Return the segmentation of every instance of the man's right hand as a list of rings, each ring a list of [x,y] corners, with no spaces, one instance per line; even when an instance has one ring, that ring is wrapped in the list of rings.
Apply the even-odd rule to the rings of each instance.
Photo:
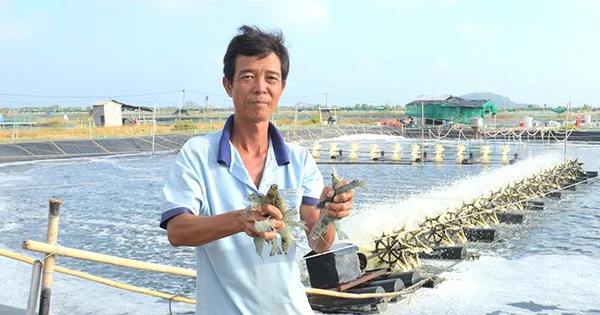
[[[276,207],[270,204],[265,204],[258,210],[245,209],[242,218],[242,230],[251,237],[261,237],[267,240],[275,239],[277,234],[277,229],[283,228],[285,224],[282,220],[283,216],[280,210]],[[274,229],[266,232],[258,232],[255,227],[255,222],[266,220],[270,220]]]

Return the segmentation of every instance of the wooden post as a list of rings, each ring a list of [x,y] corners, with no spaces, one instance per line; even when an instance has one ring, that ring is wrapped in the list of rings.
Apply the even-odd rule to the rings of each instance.
[[[42,288],[40,298],[40,302],[39,315],[49,315],[51,291],[55,261],[55,254],[49,254],[44,258],[43,269]],[[61,201],[57,199],[49,199],[49,213],[47,231],[46,242],[50,244],[57,244],[59,219]]]
[[[25,315],[35,315],[35,309],[36,308],[39,295],[40,284],[40,280],[42,267],[42,263],[40,260],[36,260],[31,264],[33,265],[32,272],[32,279],[31,279],[29,295],[27,307]]]

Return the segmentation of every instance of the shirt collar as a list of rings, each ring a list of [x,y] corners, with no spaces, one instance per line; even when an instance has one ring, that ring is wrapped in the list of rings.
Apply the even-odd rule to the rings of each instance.
[[[230,144],[231,130],[234,120],[234,115],[231,115],[227,120],[223,129],[219,144],[217,160],[220,163],[230,167],[231,161],[231,148]],[[289,164],[290,160],[289,155],[282,136],[274,125],[270,121],[269,124],[268,132],[272,145],[273,143],[273,148],[278,165],[284,165]]]

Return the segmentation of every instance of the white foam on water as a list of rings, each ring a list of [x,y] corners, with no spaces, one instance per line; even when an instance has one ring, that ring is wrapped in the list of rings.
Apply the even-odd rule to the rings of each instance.
[[[2,174],[2,181],[0,181],[0,189],[4,190],[7,189],[17,189],[19,188],[19,184],[23,181],[29,179],[29,177],[24,175]]]
[[[562,314],[566,313],[585,314],[587,310],[593,310],[596,300],[600,293],[596,284],[590,281],[600,262],[589,257],[567,256],[536,256],[513,260],[498,257],[483,257],[477,262],[463,262],[442,276],[445,280],[435,289],[421,289],[407,300],[395,304],[391,304],[385,314],[483,314],[498,311],[513,314],[540,314],[523,308],[519,303],[529,303],[531,308],[537,305],[558,308],[545,310],[542,314]],[[128,292],[64,275],[56,274],[54,283],[51,309],[53,314],[168,314],[168,306],[164,300],[156,298]],[[0,257],[0,296],[3,304],[22,308],[26,305],[31,271],[31,267],[27,264]],[[181,303],[173,303],[174,313],[193,312],[193,306]]]
[[[450,270],[440,275],[444,280],[434,289],[424,288],[396,303],[390,304],[386,314],[600,314],[600,307],[597,300],[600,295],[600,286],[590,281],[600,263],[600,259],[587,256],[561,255],[542,256],[538,255],[515,259],[485,256],[478,260],[461,262]]]
[[[400,141],[405,139],[405,137],[401,136],[390,135],[370,134],[353,134],[351,135],[345,135],[333,138],[321,139],[320,142],[331,142],[344,141],[348,142],[359,141],[373,141],[382,142],[380,141],[389,142]]]
[[[470,202],[517,181],[527,176],[541,171],[546,168],[556,165],[561,160],[555,153],[545,154],[497,169],[470,177],[460,179],[452,183],[445,189],[436,189],[404,199],[395,200],[380,204],[379,203],[370,208],[362,209],[343,221],[343,225],[351,241],[356,244],[364,250],[371,250],[374,244],[373,239],[381,237],[382,233],[390,234],[403,228],[407,231],[417,229],[420,224],[429,217],[434,217],[451,209],[457,209],[465,202]]]
[[[5,233],[9,232],[14,231],[22,227],[22,224],[14,223],[9,223],[2,226],[0,226],[0,233]]]

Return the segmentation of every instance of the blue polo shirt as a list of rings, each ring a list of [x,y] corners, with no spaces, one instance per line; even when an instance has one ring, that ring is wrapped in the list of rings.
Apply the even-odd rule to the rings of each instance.
[[[163,188],[163,211],[160,226],[165,228],[170,218],[183,213],[205,216],[215,215],[245,208],[250,204],[246,196],[255,192],[266,193],[271,184],[276,183],[281,188],[303,189],[302,204],[316,205],[323,188],[323,178],[307,148],[285,142],[277,130],[271,123],[269,127],[269,148],[261,181],[257,188],[244,166],[241,157],[229,140],[233,119],[233,114],[228,119],[222,131],[192,138],[185,143],[178,154]],[[195,248],[197,267],[197,294],[196,314],[313,314],[301,283],[299,267],[295,259],[296,247],[292,246],[287,255],[269,256],[270,246],[265,246],[262,258],[256,254],[253,239],[242,232]]]

